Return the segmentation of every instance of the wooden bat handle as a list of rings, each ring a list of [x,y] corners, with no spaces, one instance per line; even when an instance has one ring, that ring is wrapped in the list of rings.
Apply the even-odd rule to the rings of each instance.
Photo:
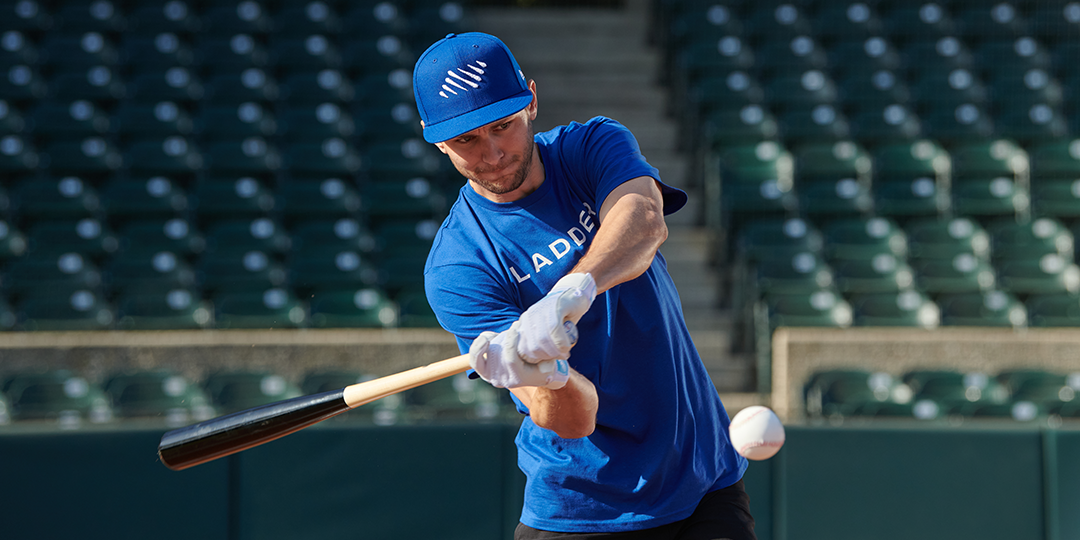
[[[465,354],[459,356],[365,382],[354,384],[344,388],[343,399],[350,409],[369,403],[378,399],[460,373],[470,368],[469,355]]]

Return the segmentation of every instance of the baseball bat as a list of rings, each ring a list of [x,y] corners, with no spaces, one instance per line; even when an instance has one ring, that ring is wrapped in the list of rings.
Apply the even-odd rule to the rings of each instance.
[[[163,435],[158,448],[159,457],[166,467],[178,471],[242,451],[282,437],[349,410],[387,396],[463,372],[469,368],[469,355],[465,354],[373,380],[351,385],[342,389],[288,399],[219,417],[167,432]]]
[[[388,396],[463,372],[470,367],[468,353],[369,381],[354,384],[338,390],[297,397],[230,414],[167,432],[163,435],[158,448],[159,458],[166,467],[178,471],[239,452],[285,436],[354,408]],[[573,345],[577,343],[578,334],[573,322],[565,321],[564,326]]]

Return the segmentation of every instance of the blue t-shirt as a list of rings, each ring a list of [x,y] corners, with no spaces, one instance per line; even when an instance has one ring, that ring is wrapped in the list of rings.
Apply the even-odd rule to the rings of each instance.
[[[735,453],[728,439],[728,416],[693,344],[684,322],[680,300],[659,252],[647,272],[635,279],[621,284],[600,295],[578,324],[580,337],[569,358],[570,365],[595,384],[599,400],[596,430],[584,439],[564,439],[525,418],[518,435],[519,466],[528,478],[521,521],[532,528],[565,532],[620,531],[651,528],[689,517],[704,494],[739,481],[747,462]],[[632,134],[615,121],[598,116],[584,124],[573,123],[534,136],[546,179],[535,192],[513,203],[493,203],[465,185],[436,238],[425,269],[426,292],[442,326],[455,335],[463,352],[482,331],[503,331],[566,274],[587,250],[598,228],[597,213],[607,195],[623,182],[646,175],[659,180],[658,172],[645,161]],[[664,185],[665,213],[672,213],[686,203],[685,193]],[[514,398],[523,414],[529,412]]]

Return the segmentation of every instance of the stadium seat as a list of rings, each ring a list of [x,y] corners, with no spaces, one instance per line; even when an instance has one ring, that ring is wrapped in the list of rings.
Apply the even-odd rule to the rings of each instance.
[[[998,115],[997,125],[1000,132],[1016,139],[1023,144],[1028,144],[1038,141],[1044,141],[1056,139],[1067,136],[1069,132],[1069,127],[1066,118],[1061,110],[1045,103],[1032,104],[1029,108],[1007,110]]]
[[[755,68],[760,76],[767,77],[779,76],[784,73],[801,73],[812,70],[825,70],[828,66],[828,58],[825,48],[812,37],[805,35],[798,35],[787,39],[774,35],[755,48]]]
[[[373,223],[393,219],[418,219],[442,216],[446,209],[446,198],[431,181],[423,177],[417,177],[401,181],[390,180],[364,183],[361,188],[362,199],[365,203],[365,213]]]
[[[66,69],[81,70],[94,66],[114,66],[118,64],[119,58],[119,52],[109,35],[94,31],[86,32],[56,32],[45,34],[40,42],[41,61],[49,67],[62,70]]]
[[[248,370],[250,371],[223,371],[209,374],[203,384],[204,390],[209,394],[212,403],[224,414],[248,409],[253,407],[300,396],[301,392],[298,387],[281,376],[265,371]]]
[[[810,13],[801,9],[794,3],[761,2],[751,4],[748,9],[744,28],[749,36],[761,39],[774,39],[780,41],[787,41],[795,37],[809,34],[813,28],[813,20]]]
[[[205,160],[203,153],[189,138],[175,135],[164,137],[158,137],[134,141],[127,148],[124,155],[124,160],[129,170],[137,174],[155,175],[159,174],[170,175],[192,175],[203,168]]]
[[[110,126],[110,119],[108,113],[86,100],[77,100],[69,103],[65,102],[55,102],[46,100],[38,103],[38,105],[28,110],[27,118],[29,131],[41,139],[56,139],[63,138],[70,139],[104,135],[108,133]]]
[[[54,16],[54,23],[57,29],[67,33],[88,31],[99,32],[118,32],[126,28],[126,22],[121,6],[109,0],[100,0],[91,2],[63,2],[53,10]]]
[[[902,377],[903,382],[909,386],[914,394],[914,403],[922,402],[932,404],[939,412],[941,416],[958,415],[976,403],[990,404],[1003,402],[1008,399],[1008,392],[993,378],[982,372],[965,372],[946,369],[922,369],[906,372]]]
[[[978,222],[966,217],[956,217],[949,219],[941,219],[935,218],[915,220],[908,223],[904,226],[907,236],[910,257],[918,259],[944,259],[949,260],[961,253],[969,253],[982,260],[990,260],[990,239],[988,234]]]
[[[325,69],[339,69],[342,64],[341,54],[334,42],[323,34],[316,33],[310,35],[293,37],[278,34],[272,42],[269,49],[270,63],[282,70],[287,71]]]
[[[432,146],[419,139],[412,138],[401,141],[386,141],[369,144],[363,149],[364,153],[362,167],[362,171],[367,173],[374,179],[425,177],[439,173],[450,165],[440,153]]]
[[[73,292],[83,290],[95,291],[100,289],[102,282],[101,274],[96,265],[85,257],[76,253],[66,253],[58,255],[43,255],[39,257],[31,254],[10,261],[2,268],[6,292],[15,295],[54,294],[66,300]]]
[[[1029,322],[1032,327],[1073,327],[1080,326],[1080,295],[1067,295],[1056,293],[1050,294],[1039,294],[1031,295],[1024,301],[1029,314]]]
[[[292,105],[317,105],[328,102],[345,103],[353,101],[357,92],[351,81],[340,71],[332,69],[324,69],[317,72],[310,71],[294,72],[284,77],[278,87],[278,99],[285,101]]]
[[[169,427],[178,427],[209,419],[217,415],[210,403],[209,398],[200,387],[183,376],[171,371],[140,371],[114,375],[108,379],[104,386],[105,393],[110,397],[116,416],[126,419],[150,419],[162,422]]]
[[[0,77],[0,94],[6,99],[14,101],[24,101],[38,99],[46,96],[49,89],[48,84],[37,68],[24,64],[17,64],[5,68],[4,77]]]
[[[127,86],[126,100],[135,103],[154,104],[164,101],[171,101],[179,103],[192,103],[204,98],[204,87],[197,74],[187,67],[179,66],[173,66],[147,70],[142,70],[132,75]]]
[[[1030,177],[1030,160],[1027,152],[1015,142],[1008,139],[983,139],[970,141],[956,145],[950,149],[953,179],[959,180],[992,176],[1005,176],[1017,180]]]
[[[1037,259],[1048,254],[1060,255],[1067,260],[1072,260],[1074,255],[1073,235],[1062,222],[1049,218],[1039,218],[1029,223],[1018,223],[1014,220],[1004,219],[992,223],[986,226],[991,238],[991,252],[994,259],[998,260]]]
[[[127,90],[116,69],[107,66],[97,65],[85,69],[72,67],[54,71],[49,80],[49,97],[62,101],[73,101],[79,99],[95,100],[101,102],[112,103],[126,96]]]
[[[782,110],[802,106],[801,108],[808,109],[813,105],[836,104],[838,99],[838,89],[827,73],[819,69],[812,69],[802,72],[788,72],[769,78],[764,85],[766,102],[775,110]]]
[[[830,289],[822,289],[809,294],[765,296],[764,301],[767,311],[770,328],[786,327],[829,327],[846,328],[852,324],[852,313],[850,305],[840,294]]]
[[[864,144],[869,145],[881,145],[894,143],[915,142],[923,133],[923,127],[919,117],[911,108],[899,103],[891,103],[878,108],[869,108],[861,110],[851,117],[852,134]],[[884,169],[878,166],[879,171]]]
[[[11,105],[4,99],[0,99],[0,135],[10,135],[22,132],[26,125],[26,121],[22,113],[18,108]]]
[[[408,16],[399,5],[391,2],[380,2],[374,5],[368,4],[350,4],[344,8],[344,13],[342,19],[342,30],[344,34],[365,35],[406,35],[409,27]]]
[[[1031,185],[1031,211],[1033,216],[1040,217],[1050,217],[1063,220],[1074,221],[1080,217],[1080,181],[1068,179],[1042,178]]]
[[[342,251],[349,250],[355,251],[363,255],[371,254],[376,248],[375,238],[361,221],[353,217],[340,218],[335,220],[319,217],[295,222],[290,229],[292,236],[292,250],[296,252],[324,247],[328,248],[333,247]]]
[[[949,194],[939,191],[937,185],[933,178],[924,176],[906,180],[897,180],[877,182],[873,184],[872,191],[874,212],[880,216],[896,219],[902,219],[943,215],[949,210],[951,203]]]
[[[242,173],[259,174],[269,174],[279,169],[281,165],[281,157],[276,147],[262,137],[253,136],[240,140],[217,141],[207,144],[205,154],[206,168],[214,174]]]
[[[1025,297],[1030,294],[1073,294],[1080,293],[1080,269],[1071,258],[1067,259],[1057,254],[1048,254],[1041,257],[999,261],[995,266],[998,278],[997,282],[999,287],[1016,295]]]
[[[828,51],[830,62],[830,67],[846,76],[861,75],[868,76],[876,72],[883,70],[894,72],[902,68],[901,59],[899,52],[892,42],[878,35],[869,35],[865,36],[851,36],[842,38],[829,46]]]
[[[196,9],[187,2],[177,0],[160,3],[145,2],[132,6],[127,19],[129,30],[140,35],[155,35],[162,32],[185,33],[190,33],[198,31],[201,25]]]
[[[874,207],[874,201],[871,195],[868,183],[858,181],[852,178],[842,178],[835,181],[804,182],[799,185],[797,191],[800,211],[809,219],[817,221],[848,216],[864,216],[870,214]]]
[[[326,219],[355,216],[361,208],[361,197],[353,186],[339,178],[328,178],[320,180],[294,180],[281,182],[275,192],[277,200],[276,206],[282,213],[284,219],[290,222],[316,216]]]
[[[414,99],[412,87],[412,70],[401,67],[385,72],[379,72],[363,75],[357,78],[355,83],[358,99],[373,107],[392,107],[399,104],[412,103]]]
[[[1065,88],[1056,78],[1042,68],[1033,68],[1028,70],[1015,73],[1006,72],[996,76],[990,83],[990,90],[994,100],[1001,111],[1026,111],[1037,104],[1044,104],[1059,110],[1065,106]]]
[[[854,218],[843,218],[830,221],[821,226],[825,239],[825,250],[826,258],[832,261],[839,260],[869,260],[878,254],[888,254],[903,260],[907,254],[907,242],[905,233],[894,220],[878,217],[868,219]]]
[[[1009,393],[1010,398],[1013,402],[1024,401],[1030,401],[1047,408],[1064,402],[1073,401],[1077,389],[1069,386],[1068,376],[1063,373],[1058,373],[1036,368],[1027,369],[1006,369],[997,374],[996,379]]]
[[[207,178],[196,183],[189,196],[189,205],[196,215],[203,219],[213,220],[225,217],[234,218],[262,216],[273,209],[275,204],[273,191],[260,180],[250,176],[237,175],[232,177]]]
[[[134,219],[144,219],[158,217],[168,217],[179,214],[187,209],[187,196],[183,188],[164,176],[156,176],[146,179],[114,179],[107,181],[100,192],[101,207],[112,223],[119,223]]]
[[[784,295],[809,294],[822,289],[832,287],[834,283],[834,274],[828,264],[819,256],[809,252],[796,253],[788,258],[775,257],[761,260],[751,264],[745,290],[734,291],[738,300],[739,296],[754,298],[771,295]]]
[[[858,1],[838,2],[826,2],[819,8],[814,16],[814,28],[823,39],[837,39],[868,38],[879,35],[884,29],[884,25],[877,11],[872,3]]]
[[[62,331],[107,330],[112,328],[115,320],[115,311],[102,295],[91,290],[76,290],[67,295],[62,295],[54,288],[50,287],[50,294],[37,293],[26,297],[16,303],[17,329],[29,331]]]
[[[754,104],[763,105],[765,98],[765,90],[755,76],[745,71],[736,70],[723,75],[711,76],[702,76],[689,90],[684,104],[677,103],[673,104],[676,108],[685,108],[692,112],[695,122],[719,110],[740,109],[745,106]]]
[[[981,108],[989,105],[991,96],[988,89],[976,72],[964,67],[960,67],[949,71],[932,71],[917,77],[912,85],[912,94],[915,101],[924,107],[955,108],[965,104],[971,104]]]
[[[1014,328],[1022,328],[1027,326],[1027,315],[1025,306],[1014,296],[999,289],[973,293],[955,293],[943,294],[938,297],[937,302],[941,310],[941,322],[943,326],[1007,327]]]
[[[675,60],[675,77],[672,84],[677,95],[686,95],[686,89],[691,87],[703,76],[723,76],[736,70],[749,71],[755,69],[756,59],[752,46],[739,37],[729,35],[713,41],[693,43],[684,48]]]
[[[940,313],[935,303],[923,293],[915,290],[905,290],[894,293],[859,294],[851,298],[854,326],[894,326],[924,328],[936,328],[940,323]]]
[[[993,3],[979,3],[975,5],[959,5],[955,15],[959,33],[963,36],[975,40],[997,37],[1016,38],[1029,35],[1030,29],[1026,20],[1017,2],[995,2]]]
[[[321,142],[326,139],[337,137],[347,138],[353,135],[356,129],[352,116],[338,104],[330,102],[326,102],[315,105],[301,106],[290,106],[281,111],[278,125],[281,136],[291,141]]]
[[[937,105],[923,113],[924,131],[927,136],[937,140],[946,145],[956,145],[972,140],[988,139],[994,135],[994,125],[990,113],[984,108],[972,103],[963,103],[956,106],[948,105]]]
[[[944,37],[951,35],[957,29],[951,14],[940,2],[894,2],[891,7],[882,11],[887,34],[897,39],[907,39],[911,36]]]
[[[294,175],[312,174],[317,175],[347,175],[357,173],[364,162],[357,148],[345,139],[340,137],[332,137],[316,142],[300,142],[287,145],[283,156],[284,168]]]
[[[59,178],[37,179],[28,179],[14,185],[10,193],[11,209],[15,214],[27,219],[72,219],[95,216],[100,209],[100,200],[95,188],[78,176],[67,176]]]
[[[0,65],[6,66],[19,65],[37,65],[39,60],[40,54],[37,45],[34,40],[28,37],[25,33],[18,30],[5,30],[2,34],[2,50],[0,50]]]
[[[722,37],[731,35],[740,36],[744,33],[742,18],[737,6],[709,2],[707,3],[688,3],[676,14],[665,28],[667,29],[664,45],[666,49],[677,53],[693,42],[710,42],[714,43]],[[666,60],[673,61],[674,56]]]
[[[126,101],[118,105],[112,116],[112,131],[128,141],[150,138],[159,139],[174,135],[185,136],[192,134],[194,122],[188,112],[173,101],[162,101],[155,103],[142,103]]]
[[[950,258],[937,258],[915,259],[910,262],[914,270],[916,283],[919,288],[936,297],[944,294],[961,293],[971,293],[992,290],[996,284],[995,272],[989,261],[966,252],[960,252]]]
[[[125,34],[120,49],[122,63],[134,71],[148,70],[167,65],[187,67],[193,66],[195,59],[195,54],[188,39],[181,37],[177,33],[164,31],[156,34]]]
[[[238,105],[247,102],[266,102],[273,101],[279,98],[279,89],[276,79],[262,69],[253,67],[238,71],[225,72],[210,76],[205,83],[205,103]]]
[[[796,147],[794,151],[795,165],[795,183],[842,178],[852,178],[862,182],[869,182],[872,177],[872,161],[868,152],[855,141],[844,140],[835,142],[815,141]]]
[[[340,33],[342,23],[337,3],[329,3],[321,1],[312,1],[310,2],[298,2],[282,4],[273,16],[274,22],[274,31],[276,35],[294,37],[301,37],[313,35],[322,35],[335,36]]]
[[[289,290],[281,288],[273,288],[262,290],[237,291],[230,286],[223,292],[213,294],[213,301],[215,312],[215,327],[223,329],[262,328],[301,328],[307,325],[308,316],[306,308]]]
[[[203,106],[195,119],[195,133],[205,141],[214,140],[240,140],[250,137],[269,137],[275,134],[277,125],[273,114],[257,102],[246,102],[238,105]]]
[[[773,114],[758,104],[751,104],[736,110],[720,110],[716,111],[705,118],[702,127],[702,140],[714,148],[721,148],[733,145],[743,145],[750,143],[775,139],[779,136],[779,126],[777,120]]]
[[[41,152],[42,158],[48,162],[50,171],[59,174],[101,174],[108,173],[118,170],[124,162],[119,150],[105,138],[96,136],[91,136],[77,141],[60,140],[47,144]]]
[[[288,266],[288,283],[297,291],[309,291],[317,289],[339,289],[360,286],[370,287],[378,285],[379,277],[377,268],[371,258],[357,251],[341,249],[333,245],[324,247],[316,246],[299,251],[293,251],[290,255]]]
[[[175,289],[187,289],[193,287],[195,280],[194,270],[186,260],[174,253],[166,251],[143,252],[122,253],[113,257],[105,263],[102,269],[104,283],[112,292],[122,291],[144,293],[158,293],[163,294]]]
[[[43,9],[36,1],[20,2],[14,2],[8,1],[1,6],[6,28],[29,31],[40,30],[45,30],[52,26],[53,20],[49,10]]]
[[[39,256],[69,253],[77,253],[88,258],[100,258],[114,253],[119,248],[119,241],[109,225],[93,218],[85,218],[78,220],[46,220],[33,222],[28,227],[27,234],[29,251]]]
[[[851,132],[849,122],[842,112],[836,106],[828,104],[817,105],[796,105],[786,108],[785,112],[779,117],[780,132],[783,139],[794,146],[821,141],[841,141],[849,138]]]
[[[58,423],[61,428],[71,429],[80,427],[84,423],[101,424],[113,421],[113,412],[108,398],[98,385],[92,383],[85,378],[64,369],[39,373],[16,373],[5,385],[5,391],[11,402],[11,416],[14,421],[49,421]]]
[[[870,73],[856,71],[845,75],[839,81],[838,86],[841,98],[845,104],[853,109],[853,113],[868,110],[883,110],[886,106],[894,104],[906,105],[912,100],[911,91],[907,83],[897,72],[888,70],[878,70]]]
[[[7,221],[0,221],[0,261],[16,258],[21,256],[26,252],[27,246],[27,240],[25,234],[20,230],[12,226]]]
[[[203,300],[196,290],[188,289],[180,289],[151,291],[139,290],[139,287],[129,287],[130,291],[121,292],[117,301],[117,328],[125,330],[162,330],[185,329],[193,330],[207,328],[213,326],[213,309],[209,302]]]
[[[395,141],[405,141],[422,137],[422,129],[415,104],[411,101],[395,101],[391,103],[375,103],[371,104],[366,100],[359,100],[353,104],[352,114],[356,127],[358,140],[367,146],[378,144],[387,145]]]
[[[274,255],[283,255],[289,251],[291,240],[280,224],[267,217],[259,217],[254,219],[224,219],[212,222],[205,227],[207,252],[224,255],[230,253],[234,254],[258,251]]]
[[[202,30],[210,35],[223,36],[232,36],[240,33],[257,34],[265,34],[273,30],[273,21],[267,6],[254,0],[234,0],[226,2],[215,3],[203,11],[201,18],[203,22]]]
[[[398,68],[411,68],[415,62],[415,55],[409,50],[408,45],[403,39],[393,35],[374,36],[370,34],[355,34],[361,38],[346,40],[342,47],[342,54],[344,69],[349,72],[358,74],[385,73]]]
[[[1007,219],[1009,218],[1022,219],[1028,215],[1030,206],[1030,196],[1026,188],[1016,182],[1011,177],[1000,176],[988,178],[971,178],[953,181],[951,196],[953,209],[957,215],[967,216],[982,220],[997,218]]]
[[[811,223],[799,218],[764,219],[747,221],[739,232],[735,248],[740,258],[747,262],[768,259],[784,259],[803,252],[819,254],[823,251],[823,237],[820,231]]]
[[[159,251],[168,251],[185,257],[201,253],[205,247],[205,239],[199,231],[192,227],[188,221],[182,218],[156,218],[132,220],[126,223],[119,229],[120,251],[126,253],[155,253]]]
[[[1046,178],[1073,178],[1080,170],[1080,139],[1070,139],[1066,139],[1037,142],[1029,146],[1031,165],[1035,185],[1040,180]]]
[[[886,380],[882,375],[875,377],[872,386],[870,380],[872,372],[862,369],[828,369],[816,372],[809,378],[804,388],[807,414],[812,417],[831,416],[837,415],[842,416],[853,411],[855,407],[869,399],[874,400],[874,390],[883,386]],[[891,385],[891,376],[887,379]]]
[[[208,253],[200,257],[196,265],[196,284],[209,291],[261,291],[282,286],[285,282],[287,276],[285,267],[266,253],[256,250],[241,253],[231,252]]]
[[[854,259],[833,261],[831,265],[834,270],[834,280],[835,286],[842,294],[849,295],[883,293],[897,293],[911,288],[914,284],[914,275],[912,270],[904,260],[887,253],[880,253],[868,259]]]
[[[311,314],[311,326],[317,328],[351,328],[355,327],[366,328],[380,328],[397,326],[397,305],[382,291],[376,288],[357,288],[340,290],[320,290],[313,293],[309,301]]]
[[[951,164],[951,157],[948,151],[933,141],[924,139],[907,142],[899,142],[880,146],[873,151],[874,168],[875,181],[884,180],[903,179],[908,180],[919,177],[930,177],[940,184],[942,180],[950,178]]]

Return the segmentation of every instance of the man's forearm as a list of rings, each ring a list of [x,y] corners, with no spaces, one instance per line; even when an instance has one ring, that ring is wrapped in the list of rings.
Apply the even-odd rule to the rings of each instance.
[[[511,390],[530,411],[530,416],[536,425],[553,431],[562,438],[581,438],[592,434],[595,428],[598,399],[595,387],[589,380],[575,370],[571,369],[569,380],[565,386],[557,390],[552,390],[540,387],[519,387]]]

